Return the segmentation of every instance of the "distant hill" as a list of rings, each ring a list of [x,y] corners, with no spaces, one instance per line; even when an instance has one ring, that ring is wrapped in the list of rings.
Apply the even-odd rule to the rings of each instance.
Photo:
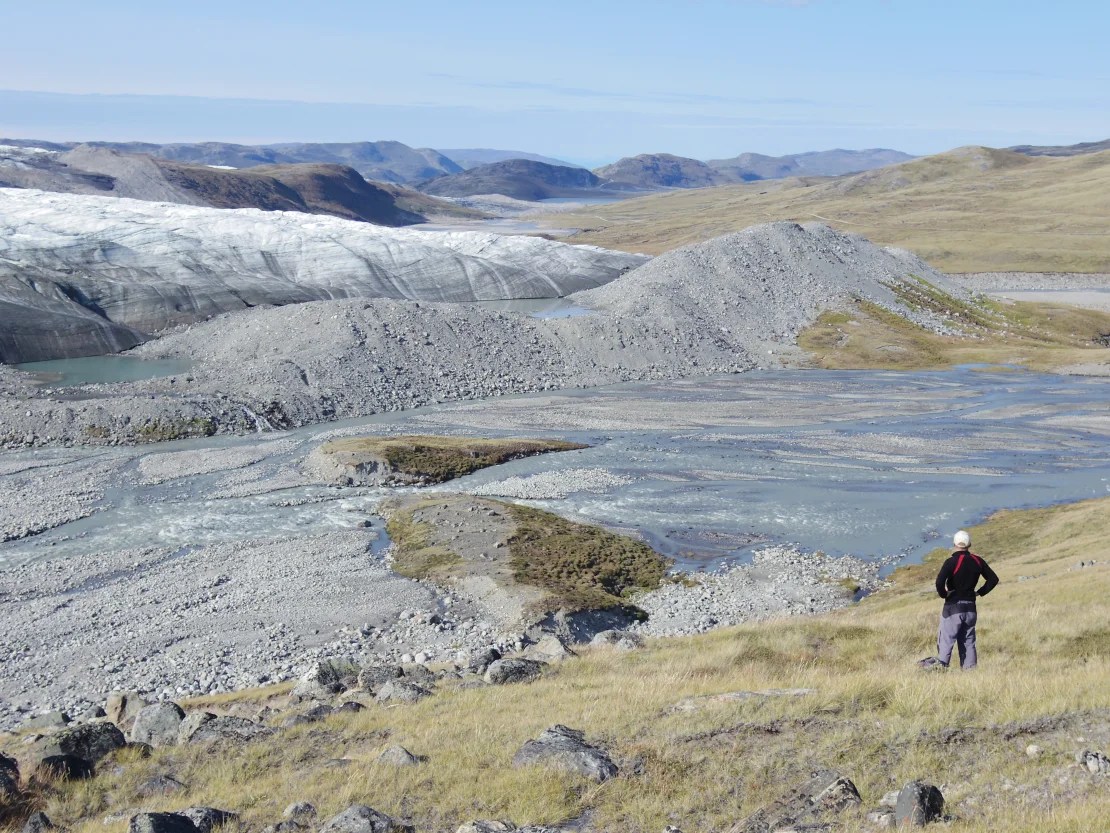
[[[753,153],[746,153],[727,159],[709,160],[707,164],[734,182],[764,180],[806,175],[813,176],[837,176],[869,170],[912,160],[914,156],[895,150],[881,149],[851,150],[838,149],[800,153],[776,157]]]
[[[648,189],[677,188],[699,188],[753,181],[777,179],[794,176],[838,176],[882,167],[910,160],[915,157],[895,150],[875,149],[857,151],[837,150],[811,152],[775,157],[752,153],[745,153],[733,158],[704,161],[664,153],[646,154],[623,158],[612,164],[595,169],[594,173],[611,185]]]
[[[478,148],[466,149],[439,149],[438,152],[466,170],[488,164],[515,159],[522,159],[539,162],[562,167],[581,167],[568,162],[554,158],[528,152],[509,150]]]
[[[1007,149],[1015,152],[1030,156],[1051,156],[1064,157],[1105,151],[1110,149],[1110,138],[1100,141],[1080,143],[1072,145],[1060,146],[1039,146],[1025,145],[1015,146]]]
[[[422,222],[429,214],[476,215],[452,204],[395,185],[370,183],[349,166],[321,163],[259,165],[246,169],[225,169],[197,164],[176,162],[143,154],[127,153],[104,147],[82,145],[67,152],[0,148],[0,187],[36,188],[56,192],[110,196],[222,208],[253,208],[322,214],[390,226],[401,226]]]
[[[1106,233],[1110,210],[1110,150],[1061,158],[1028,156],[1008,150],[970,146],[888,167],[832,179],[806,176],[639,197],[583,212],[551,215],[551,226],[582,228],[573,241],[632,251],[656,254],[684,244],[703,241],[759,223],[781,220],[802,222],[818,220],[884,244],[908,248],[944,271],[1110,272],[1110,236]]]
[[[672,188],[696,188],[730,183],[732,179],[699,160],[662,153],[656,153],[623,158],[612,164],[594,169],[594,173],[601,179],[610,184],[647,189]]]
[[[463,169],[447,157],[432,149],[415,149],[396,141],[337,143],[289,143],[269,145],[244,145],[219,142],[157,144],[137,142],[94,142],[82,143],[90,147],[105,148],[131,154],[144,154],[177,162],[245,168],[276,164],[321,163],[346,165],[354,169],[367,179],[398,184],[413,184],[435,177],[459,172]],[[59,151],[75,149],[80,143],[55,143],[26,140],[0,139],[0,144],[21,147],[36,147]]]
[[[457,174],[441,177],[418,186],[419,190],[436,196],[461,197],[489,194],[499,194],[520,200],[538,200],[551,198],[585,196],[597,191],[602,184],[601,180],[588,170],[527,160],[515,159],[477,167]]]

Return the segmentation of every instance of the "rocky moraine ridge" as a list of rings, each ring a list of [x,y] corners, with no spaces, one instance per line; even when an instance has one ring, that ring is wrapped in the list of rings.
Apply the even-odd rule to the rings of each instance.
[[[89,387],[60,399],[48,391],[0,399],[0,442],[10,447],[57,443],[131,442],[302,425],[448,401],[639,380],[664,379],[778,366],[797,359],[796,335],[827,309],[847,309],[861,301],[871,302],[932,330],[947,331],[945,316],[904,303],[895,287],[921,280],[956,299],[971,297],[910,253],[886,249],[819,224],[780,223],[756,227],[701,244],[679,248],[617,277],[629,263],[626,255],[589,255],[595,270],[590,279],[597,288],[567,296],[589,314],[544,320],[467,305],[379,299],[313,302],[273,308],[256,307],[179,328],[132,352],[142,358],[180,358],[193,363],[191,372],[161,380]],[[541,249],[542,275],[561,274],[576,246],[546,250],[547,241],[479,235],[489,248]],[[458,268],[466,267],[465,235],[458,235],[460,251],[446,258]],[[554,296],[574,287],[542,280]],[[521,277],[503,292],[521,293]],[[315,223],[343,223],[316,217]]]

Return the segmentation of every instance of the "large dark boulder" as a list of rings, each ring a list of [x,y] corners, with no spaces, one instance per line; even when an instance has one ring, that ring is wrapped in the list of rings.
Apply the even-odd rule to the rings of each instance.
[[[614,777],[618,772],[618,767],[613,763],[604,749],[587,743],[583,732],[571,729],[562,725],[555,725],[545,730],[538,738],[527,741],[513,757],[513,766],[540,765],[575,773],[600,783]]]
[[[45,756],[39,761],[34,770],[32,777],[37,783],[46,783],[56,780],[82,780],[94,777],[95,773],[95,767],[89,760],[71,754]]]
[[[895,808],[895,823],[898,828],[909,827],[922,827],[941,818],[944,810],[944,799],[942,793],[936,786],[920,781],[912,781],[904,786],[898,795]]]
[[[19,785],[20,777],[18,762],[13,758],[0,754],[0,799],[13,799],[18,796],[20,789]]]
[[[34,749],[39,758],[60,755],[74,755],[95,764],[108,754],[126,745],[126,738],[116,726],[110,723],[89,723],[63,729],[36,742]]]
[[[540,677],[547,666],[545,662],[522,658],[509,658],[495,661],[489,665],[484,676],[486,682],[497,685],[530,682]]]
[[[132,817],[129,824],[128,833],[199,833],[198,829],[191,819],[181,814],[175,813],[141,813]]]
[[[238,820],[238,814],[217,808],[198,806],[200,807],[191,807],[180,811],[179,814],[193,822],[199,833],[211,833],[214,829]]]

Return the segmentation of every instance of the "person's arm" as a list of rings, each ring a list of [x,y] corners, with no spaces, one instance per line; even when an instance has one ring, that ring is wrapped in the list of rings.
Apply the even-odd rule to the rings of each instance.
[[[936,591],[939,597],[946,599],[948,594],[947,587],[947,583],[952,574],[952,560],[950,556],[942,566],[936,578]]]
[[[977,592],[977,596],[985,596],[995,588],[999,582],[998,576],[989,566],[984,559],[982,560],[981,567],[981,571],[984,582],[982,586]]]

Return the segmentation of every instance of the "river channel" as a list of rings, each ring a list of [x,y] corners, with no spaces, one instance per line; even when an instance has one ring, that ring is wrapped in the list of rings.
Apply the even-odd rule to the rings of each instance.
[[[381,522],[374,509],[389,490],[330,487],[313,483],[300,471],[303,457],[324,438],[361,433],[462,433],[561,437],[590,444],[586,450],[520,460],[435,488],[511,494],[530,484],[544,484],[533,503],[571,517],[639,533],[688,569],[704,569],[746,557],[764,543],[791,543],[805,549],[872,558],[897,553],[912,559],[998,508],[1039,506],[1110,494],[1110,380],[964,368],[936,373],[781,371],[562,392],[451,404],[289,431],[114,449],[51,449],[0,454],[0,483],[32,470],[57,483],[95,467],[100,484],[85,517],[0,546],[0,566],[48,558],[90,558],[98,553],[137,547],[172,547],[314,534]],[[41,500],[51,501],[50,489],[44,485]]]

